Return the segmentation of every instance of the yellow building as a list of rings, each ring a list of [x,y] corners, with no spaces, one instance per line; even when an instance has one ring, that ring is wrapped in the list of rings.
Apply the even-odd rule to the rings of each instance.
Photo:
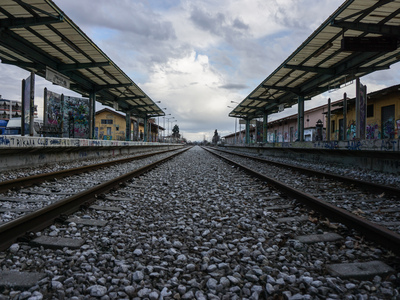
[[[97,112],[96,111],[95,122],[95,138],[103,140],[126,140],[126,117],[125,115],[107,108],[105,108]],[[143,122],[138,122],[136,117],[131,117],[131,141],[143,141],[144,137],[144,126]],[[148,141],[158,141],[158,137],[159,131],[164,130],[163,128],[156,125],[154,119],[149,119],[147,127],[148,129]]]
[[[368,93],[366,111],[366,118],[365,139],[395,139],[400,138],[400,84],[371,93]],[[356,128],[355,99],[347,99],[347,118],[346,124],[344,127],[343,108],[343,100],[337,104],[342,107],[332,110],[331,121],[331,140],[344,140],[344,134],[346,134],[346,139],[351,140],[355,138]]]

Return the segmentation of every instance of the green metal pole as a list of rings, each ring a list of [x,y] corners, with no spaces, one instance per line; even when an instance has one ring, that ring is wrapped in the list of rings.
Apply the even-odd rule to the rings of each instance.
[[[126,112],[126,132],[125,130],[126,136],[126,141],[130,141],[131,139],[131,114],[130,112]]]
[[[94,137],[95,119],[95,109],[96,95],[95,91],[91,91],[89,95],[90,106],[89,111],[90,116],[89,119],[90,119],[89,126],[89,139],[93,139]]]
[[[250,119],[246,119],[245,140],[245,144],[248,145],[250,144]]]
[[[298,130],[297,141],[304,141],[304,96],[300,95],[298,97]]]
[[[147,116],[143,118],[144,120],[144,142],[147,142],[148,138],[148,134],[147,129],[148,126],[147,125],[148,120]]]
[[[265,111],[263,117],[263,143],[267,143],[268,141],[268,115]]]

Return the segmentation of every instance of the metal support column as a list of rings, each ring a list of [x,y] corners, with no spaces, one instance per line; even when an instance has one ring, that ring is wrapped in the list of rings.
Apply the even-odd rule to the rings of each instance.
[[[298,129],[297,141],[304,141],[304,96],[300,95],[298,97],[298,127],[297,125]]]
[[[239,119],[235,118],[235,134],[234,141],[234,145],[236,145],[238,141],[237,140],[237,120]]]
[[[356,124],[356,134],[355,138],[358,139],[360,138],[360,79],[358,78],[356,78],[356,103],[355,107],[356,107],[355,113],[356,111],[356,116],[355,120]],[[350,136],[350,140],[352,139]]]
[[[326,128],[327,132],[326,133],[326,137],[327,141],[330,141],[331,139],[331,98],[328,98],[328,105],[327,120],[327,124]]]
[[[341,130],[343,130],[343,140],[346,141],[347,139],[347,134],[346,130],[347,126],[347,93],[344,93],[343,104],[343,128],[341,129],[339,125],[339,133],[340,131]]]
[[[246,125],[245,132],[245,143],[246,145],[250,145],[250,119],[245,119],[246,122],[245,127]]]
[[[147,124],[148,120],[147,116],[143,118],[144,122],[144,142],[147,142],[148,140],[148,135],[147,126],[148,128]]]
[[[131,139],[131,114],[130,112],[126,112],[126,141],[130,141]]]
[[[31,79],[30,86],[30,93],[29,95],[30,99],[28,100],[30,104],[29,105],[29,135],[32,136],[33,136],[34,130],[33,126],[34,124],[34,108],[35,82],[35,73],[33,72],[31,72],[30,81]]]
[[[265,112],[264,111],[263,118],[263,143],[267,143],[268,141],[268,114]]]
[[[94,138],[95,120],[95,111],[96,95],[95,91],[91,91],[89,95],[89,115],[90,113],[89,120],[89,139],[93,139]]]
[[[140,124],[140,119],[138,115],[136,118],[136,140],[139,141],[140,141],[140,128],[139,130]]]

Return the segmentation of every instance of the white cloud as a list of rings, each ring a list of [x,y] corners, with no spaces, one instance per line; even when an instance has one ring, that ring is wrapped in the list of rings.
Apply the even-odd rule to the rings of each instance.
[[[149,78],[148,82],[142,86],[144,90],[151,90],[153,98],[161,100],[160,108],[168,107],[166,113],[171,113],[178,121],[181,133],[193,136],[196,132],[200,132],[195,140],[202,139],[204,134],[209,128],[218,129],[218,126],[226,126],[225,122],[229,121],[226,117],[229,111],[227,106],[232,98],[234,93],[227,89],[218,88],[224,83],[223,78],[210,64],[207,56],[198,54],[193,51],[190,55],[182,58],[173,58],[165,64],[156,68],[153,74]]]

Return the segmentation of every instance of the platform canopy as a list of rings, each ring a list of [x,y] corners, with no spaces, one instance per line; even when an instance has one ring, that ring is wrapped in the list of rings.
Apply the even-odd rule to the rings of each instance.
[[[388,69],[393,64],[400,60],[400,52],[397,48],[400,36],[400,0],[347,0],[295,51],[270,75],[258,86],[236,107],[230,112],[229,116],[247,119],[251,119],[274,113],[297,104],[299,96],[307,100],[326,91],[338,88],[342,85],[350,82],[354,79],[378,70]]]
[[[28,71],[32,71],[41,76],[78,93],[85,97],[95,94],[98,102],[141,117],[163,116],[165,114],[110,58],[59,8],[50,0],[1,0],[0,11],[0,58],[3,63],[18,66]]]

